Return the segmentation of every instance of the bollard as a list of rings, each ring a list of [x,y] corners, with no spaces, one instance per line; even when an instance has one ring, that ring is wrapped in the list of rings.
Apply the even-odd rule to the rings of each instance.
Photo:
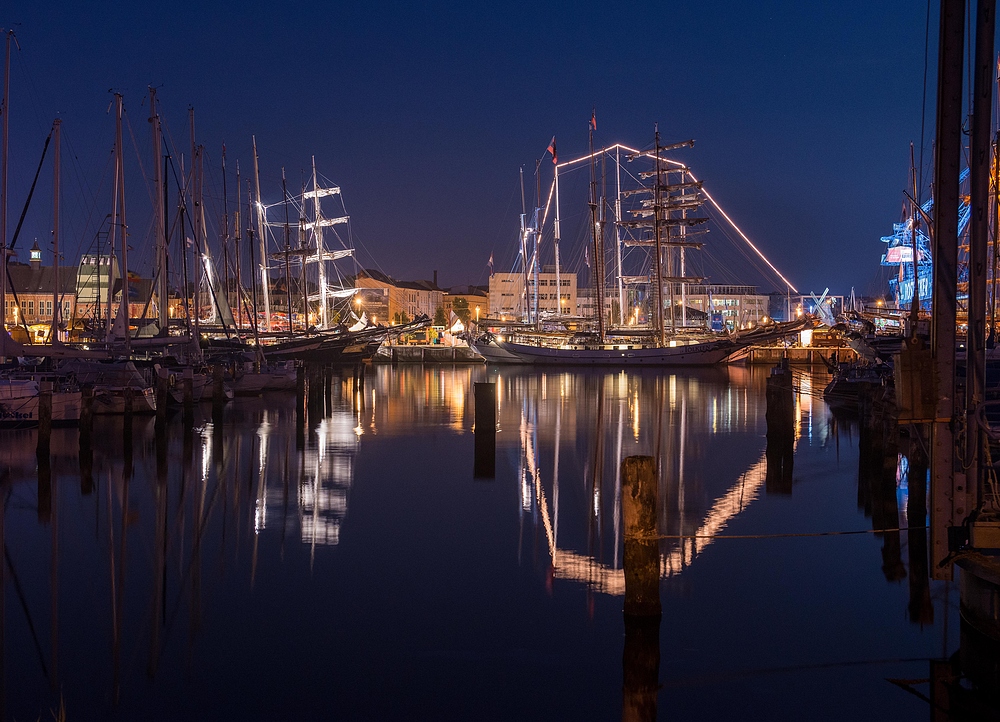
[[[126,416],[132,416],[134,409],[134,389],[130,386],[125,386],[123,393],[124,412]]]
[[[39,423],[36,453],[40,460],[43,458],[47,459],[49,455],[52,420],[52,389],[53,385],[51,381],[42,381],[39,386],[40,391],[39,395],[38,418]]]
[[[624,615],[638,617],[659,617],[662,612],[659,594],[659,558],[657,534],[657,472],[655,458],[647,456],[633,456],[625,459],[621,467],[621,492],[624,535],[624,554],[623,561],[625,580]]]
[[[81,450],[88,450],[91,448],[93,417],[93,385],[87,384],[81,388],[81,407],[79,423],[79,442]]]
[[[496,417],[497,413],[496,388],[496,383],[475,382],[474,387],[475,422],[474,457],[474,468],[473,477],[480,479],[494,479],[496,463]]]

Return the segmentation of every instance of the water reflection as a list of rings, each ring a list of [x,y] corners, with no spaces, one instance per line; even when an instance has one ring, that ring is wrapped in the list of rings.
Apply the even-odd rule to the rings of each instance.
[[[504,638],[563,626],[561,661],[543,669],[518,663],[537,679],[565,666],[576,680],[583,672],[572,664],[610,664],[591,685],[607,692],[600,716],[623,701],[642,719],[656,714],[659,674],[676,675],[676,648],[660,672],[661,635],[677,634],[674,612],[660,623],[625,626],[624,651],[620,613],[624,591],[621,465],[629,455],[657,458],[656,528],[662,589],[693,595],[700,571],[730,556],[745,563],[749,543],[714,540],[758,512],[756,531],[820,531],[864,525],[853,495],[880,540],[860,547],[855,566],[873,569],[882,586],[909,578],[908,617],[917,629],[949,624],[934,613],[948,604],[927,580],[925,533],[898,531],[925,517],[926,466],[918,446],[832,417],[816,395],[824,381],[798,372],[791,439],[796,469],[779,494],[769,496],[763,370],[742,368],[634,373],[428,366],[371,368],[364,380],[351,372],[311,374],[301,406],[292,394],[235,400],[217,417],[204,405],[187,428],[179,416],[158,427],[152,417],[96,418],[92,447],[81,449],[76,430],[54,429],[49,459],[36,459],[34,430],[4,430],[0,447],[0,540],[8,566],[0,596],[2,719],[36,719],[65,694],[72,719],[103,718],[116,706],[126,718],[198,718],[217,694],[246,718],[319,717],[328,710],[316,691],[332,685],[341,699],[385,694],[379,679],[394,678],[402,701],[382,717],[405,716],[406,700],[442,688],[455,665],[419,675],[427,659],[490,659],[482,678],[515,673],[502,655],[542,655],[529,639],[506,651]],[[496,383],[495,481],[473,483],[474,382]],[[809,496],[842,453],[848,458],[846,518],[817,505],[795,518],[774,511]],[[781,608],[797,590],[798,580],[775,597],[754,579],[739,591],[760,608]],[[798,570],[837,564],[828,551],[811,548]],[[177,692],[189,680],[222,678],[189,698]],[[261,700],[269,677],[276,710],[240,700]],[[743,569],[725,567],[720,586]],[[795,563],[801,546],[781,548]],[[364,705],[345,717],[372,716]],[[680,602],[664,598],[665,611]]]
[[[500,428],[516,430],[516,449],[511,449],[514,433],[500,434],[497,446],[517,456],[522,537],[524,525],[542,526],[552,577],[582,582],[597,592],[615,595],[625,594],[621,561],[620,463],[627,455],[651,455],[659,460],[660,506],[658,512],[661,535],[661,573],[664,578],[678,576],[714,541],[710,539],[759,496],[767,470],[759,436],[764,414],[746,368],[733,368],[673,373],[541,373],[505,370],[496,375],[502,399]],[[572,494],[570,528],[560,539],[560,495]],[[799,412],[811,430],[814,422],[808,409]]]

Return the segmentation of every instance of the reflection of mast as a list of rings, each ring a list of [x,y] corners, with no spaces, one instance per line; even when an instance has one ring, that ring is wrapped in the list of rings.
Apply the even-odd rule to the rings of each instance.
[[[263,418],[257,432],[259,440],[258,474],[254,518],[254,538],[252,558],[251,585],[254,583],[258,556],[259,533],[265,528],[266,520],[266,475],[268,451],[268,441],[271,427],[266,409],[263,413]]]

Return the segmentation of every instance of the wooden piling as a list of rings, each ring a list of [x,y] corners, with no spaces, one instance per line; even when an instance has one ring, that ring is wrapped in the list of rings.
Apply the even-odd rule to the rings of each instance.
[[[496,383],[476,382],[474,386],[475,423],[474,454],[474,478],[487,479],[495,478],[496,457],[497,387]]]
[[[222,364],[214,364],[213,369],[213,415],[221,414],[221,411],[226,401],[224,379],[224,368]]]
[[[183,409],[184,422],[185,426],[189,426],[193,425],[193,369],[187,366],[183,371],[182,379]]]
[[[134,411],[134,391],[131,386],[126,386],[123,392],[124,402],[124,412],[126,416],[131,416]]]
[[[792,475],[794,451],[795,411],[792,376],[787,360],[783,359],[781,363],[771,370],[771,375],[767,378],[766,397],[767,446],[765,455],[767,463],[765,487],[767,493],[788,495],[792,494]]]
[[[634,456],[624,459],[621,468],[621,494],[624,535],[624,552],[623,563],[625,578],[624,615],[636,617],[659,617],[662,613],[659,590],[660,559],[658,550],[657,527],[657,475],[656,460],[649,456]]]
[[[93,418],[93,386],[89,384],[85,384],[81,389],[81,407],[79,423],[79,442],[81,451],[91,449]]]
[[[38,417],[39,425],[36,452],[39,458],[45,457],[47,459],[49,455],[52,420],[52,404],[53,384],[49,381],[42,381],[39,386],[39,396]]]

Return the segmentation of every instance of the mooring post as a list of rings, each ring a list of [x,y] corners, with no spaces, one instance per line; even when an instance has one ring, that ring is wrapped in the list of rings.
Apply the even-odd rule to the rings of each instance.
[[[182,380],[183,408],[184,424],[187,426],[193,425],[193,370],[190,366],[183,369]]]
[[[134,411],[134,389],[130,386],[126,386],[123,391],[123,396],[124,414],[127,416],[131,416]]]
[[[39,385],[39,396],[38,417],[39,425],[36,452],[39,458],[45,457],[47,459],[49,455],[52,418],[52,405],[53,385],[51,381],[42,381]]]
[[[625,459],[621,466],[621,502],[624,537],[624,558],[625,591],[624,610],[625,639],[623,651],[623,695],[622,722],[653,722],[657,715],[658,676],[660,659],[659,630],[662,612],[659,590],[660,562],[657,533],[657,512],[658,500],[656,459],[648,456],[633,456]]]
[[[497,384],[489,382],[475,382],[474,387],[475,421],[474,456],[474,478],[491,479],[495,478],[496,456],[497,395]]]
[[[213,415],[221,417],[222,409],[226,401],[224,379],[224,366],[220,363],[216,363],[213,367]]]
[[[79,442],[81,450],[87,449],[91,449],[93,418],[93,386],[90,384],[85,384],[81,389],[81,406],[79,424]]]
[[[657,530],[657,475],[656,460],[649,456],[631,456],[623,460],[621,468],[621,493],[624,536],[624,554],[625,590],[624,613],[631,616],[661,616],[661,606],[659,591],[659,561]]]
[[[306,385],[305,368],[303,364],[299,363],[296,367],[296,404],[295,411],[296,433],[296,450],[299,451],[303,450],[305,445],[305,425],[306,421],[305,406]]]
[[[765,488],[767,493],[775,493],[788,495],[792,493],[792,475],[794,444],[794,432],[795,414],[792,376],[787,359],[783,359],[778,365],[772,368],[766,387],[766,405],[767,445],[765,454],[767,465]]]

